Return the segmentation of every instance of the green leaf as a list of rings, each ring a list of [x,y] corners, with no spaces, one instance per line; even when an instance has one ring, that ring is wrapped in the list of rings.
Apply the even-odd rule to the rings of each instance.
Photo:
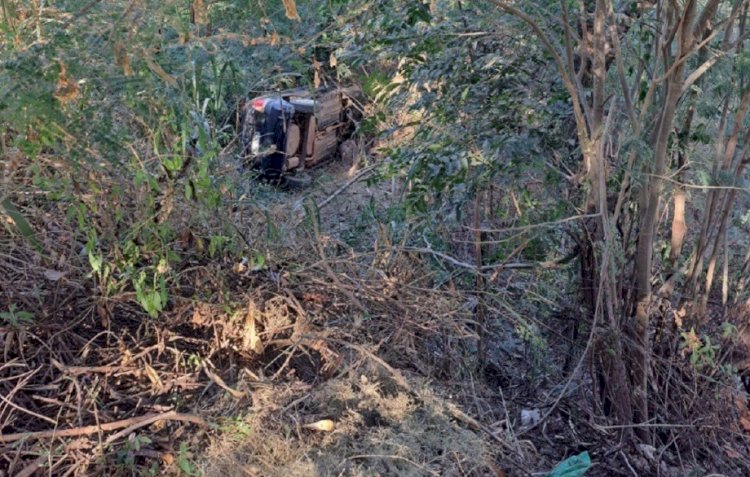
[[[170,172],[176,172],[182,169],[184,162],[180,155],[175,154],[174,156],[165,158],[163,159],[163,163],[166,169]]]
[[[578,455],[570,457],[559,463],[548,475],[548,477],[582,477],[592,465],[591,460],[587,451],[585,451]]]
[[[8,198],[5,198],[0,204],[0,206],[12,220],[14,224],[21,234],[25,238],[42,254],[44,250],[41,244],[36,238],[33,229],[25,218],[16,207],[12,204]]]
[[[195,195],[194,190],[194,186],[191,181],[186,181],[185,184],[185,195],[186,199],[190,200],[194,200],[193,199]]]
[[[31,313],[27,311],[19,311],[15,313],[20,322],[21,321],[29,322],[29,323],[33,322],[34,315]]]
[[[266,259],[265,255],[259,252],[260,253],[257,253],[252,263],[252,271],[259,271],[265,269]]]
[[[160,312],[167,303],[168,298],[166,280],[164,276],[159,276],[159,289],[158,291],[161,304],[159,310]]]
[[[149,313],[152,317],[156,317],[163,307],[162,306],[161,295],[159,291],[155,290],[151,293],[150,300]]]
[[[101,267],[103,262],[103,257],[100,255],[94,255],[93,252],[89,251],[88,257],[90,265],[92,269],[95,273],[99,273],[101,271]]]
[[[216,253],[221,251],[225,243],[226,243],[227,237],[223,236],[211,236],[209,243],[209,253],[210,257],[214,257]]]

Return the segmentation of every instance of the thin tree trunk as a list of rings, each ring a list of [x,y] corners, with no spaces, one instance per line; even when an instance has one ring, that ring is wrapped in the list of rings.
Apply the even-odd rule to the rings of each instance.
[[[734,304],[738,304],[741,296],[747,284],[748,278],[748,271],[750,268],[750,245],[749,245],[744,258],[742,267],[741,268],[739,274],[741,278],[738,284],[736,289],[735,294]]]
[[[725,222],[728,218],[729,210],[733,204],[736,193],[736,188],[729,191],[722,189],[714,189],[709,192],[709,204],[703,224],[702,232],[695,253],[695,268],[690,269],[690,288],[696,300],[699,296],[699,279],[703,265],[703,257],[710,242],[713,237],[713,247],[710,254],[709,263],[705,284],[705,292],[707,296],[712,285],[716,262],[716,256],[723,231],[727,228]],[[734,118],[734,128],[724,143],[723,154],[717,157],[714,167],[714,177],[718,177],[721,172],[729,169],[735,156],[740,134],[744,128],[743,124],[750,108],[750,87],[744,92]],[[719,232],[714,236],[710,232],[715,226],[715,214],[721,210]],[[706,297],[700,301],[699,316],[705,309]],[[738,177],[744,167],[742,162],[736,168],[734,176]],[[746,141],[750,139],[750,130],[748,130],[745,139]],[[723,204],[724,208],[718,208]]]
[[[683,127],[679,134],[677,150],[677,173],[676,177],[677,183],[674,190],[674,211],[671,232],[670,266],[672,275],[676,272],[678,261],[681,254],[684,243],[687,230],[685,211],[686,200],[687,196],[684,184],[684,174],[687,161],[686,157],[692,123],[694,115],[697,92],[692,92],[690,100],[690,105],[688,109]]]
[[[717,260],[723,239],[726,235],[727,225],[730,214],[736,194],[736,189],[732,189],[727,195],[720,219],[719,229],[714,239],[711,252],[709,258],[705,282],[705,288],[700,302],[699,315],[704,316],[711,291],[713,283]]]
[[[687,289],[692,291],[693,297],[697,297],[698,287],[698,280],[702,272],[705,249],[710,239],[711,233],[711,226],[714,221],[714,216],[718,202],[717,198],[722,191],[710,190],[708,194],[707,203],[699,237],[687,274]],[[729,156],[729,162],[734,154],[734,150],[729,150],[727,143],[731,144],[732,140],[726,141],[725,128],[730,104],[731,94],[727,94],[725,98],[718,130],[719,136],[716,141],[716,158],[712,171],[712,177],[717,177],[720,169],[720,159],[724,153],[724,164],[728,163],[726,157]],[[730,50],[732,43],[731,39],[733,30],[732,25],[739,17],[739,23],[737,33],[739,38],[744,37],[747,22],[748,6],[744,0],[735,1],[730,17],[729,23],[725,30],[722,45],[722,50]],[[734,50],[739,54],[743,48],[744,42],[738,41]],[[739,134],[739,127],[742,125],[737,123],[735,117],[735,126],[733,135]],[[745,102],[745,93],[741,102]],[[734,141],[735,148],[737,143]]]
[[[687,274],[687,290],[693,290],[693,295],[697,284],[698,276],[701,274],[703,266],[703,256],[705,252],[705,248],[709,239],[711,228],[714,218],[716,202],[715,191],[711,190],[708,191],[700,233]],[[712,169],[712,177],[716,177],[718,173],[720,160],[723,152],[723,143],[724,131],[728,115],[730,94],[725,99],[721,117],[718,128],[719,136],[716,141],[714,165]]]
[[[649,312],[652,296],[651,278],[654,240],[656,233],[656,222],[663,182],[667,167],[667,148],[677,105],[681,94],[685,62],[678,61],[694,47],[691,26],[695,17],[695,0],[687,0],[682,17],[676,27],[679,43],[678,51],[675,57],[676,64],[672,67],[665,63],[665,70],[672,71],[667,80],[666,93],[662,111],[653,139],[654,160],[653,169],[645,171],[648,178],[647,183],[642,189],[640,203],[646,206],[642,210],[635,261],[635,277],[636,295],[635,314],[631,329],[633,348],[632,366],[635,420],[641,422],[648,422],[648,396],[647,392],[648,372],[650,365],[650,354],[648,334],[649,328]]]
[[[705,290],[701,302],[701,315],[705,312],[709,296],[712,288],[716,265],[717,257],[721,249],[722,242],[726,241],[727,228],[738,189],[738,184],[742,178],[746,162],[746,151],[743,151],[739,160],[735,168],[733,187],[726,193],[726,197],[723,204],[722,214],[720,220],[719,229],[714,240],[705,281]],[[746,144],[750,139],[750,130],[749,129],[744,139]],[[743,115],[742,120],[745,120]]]
[[[475,199],[474,216],[473,224],[474,230],[474,246],[475,264],[477,272],[476,274],[475,291],[477,300],[476,317],[479,329],[478,332],[479,337],[478,344],[478,359],[480,372],[484,371],[486,363],[487,347],[487,338],[488,334],[484,296],[484,278],[481,272],[483,261],[481,221],[481,213],[482,209],[481,192],[477,191]]]
[[[722,306],[726,307],[728,303],[729,297],[729,262],[728,239],[728,233],[726,233],[724,237],[724,259],[723,263],[722,286]]]

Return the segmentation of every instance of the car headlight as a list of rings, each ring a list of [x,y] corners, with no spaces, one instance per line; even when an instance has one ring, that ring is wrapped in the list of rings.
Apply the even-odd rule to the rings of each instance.
[[[254,155],[255,155],[259,154],[260,150],[260,134],[257,132],[253,135],[251,143],[250,152]]]

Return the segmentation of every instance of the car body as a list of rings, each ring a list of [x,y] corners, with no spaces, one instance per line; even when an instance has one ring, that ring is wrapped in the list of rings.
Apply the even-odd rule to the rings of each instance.
[[[354,131],[357,118],[361,118],[362,91],[357,87],[319,88],[311,92],[303,89],[290,90],[275,94],[253,98],[241,106],[241,153],[246,163],[260,170],[262,177],[272,181],[280,181],[296,172],[317,165],[334,156],[340,144]]]

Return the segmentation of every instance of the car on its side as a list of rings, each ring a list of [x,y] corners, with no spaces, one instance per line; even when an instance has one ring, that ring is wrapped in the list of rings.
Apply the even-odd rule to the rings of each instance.
[[[300,171],[317,165],[335,156],[340,144],[348,138],[355,129],[355,124],[362,116],[362,90],[356,86],[342,87],[337,86],[313,90],[297,89],[253,98],[241,105],[241,123],[240,140],[242,157],[245,163],[259,170],[263,178],[274,183],[300,182],[304,176]]]

